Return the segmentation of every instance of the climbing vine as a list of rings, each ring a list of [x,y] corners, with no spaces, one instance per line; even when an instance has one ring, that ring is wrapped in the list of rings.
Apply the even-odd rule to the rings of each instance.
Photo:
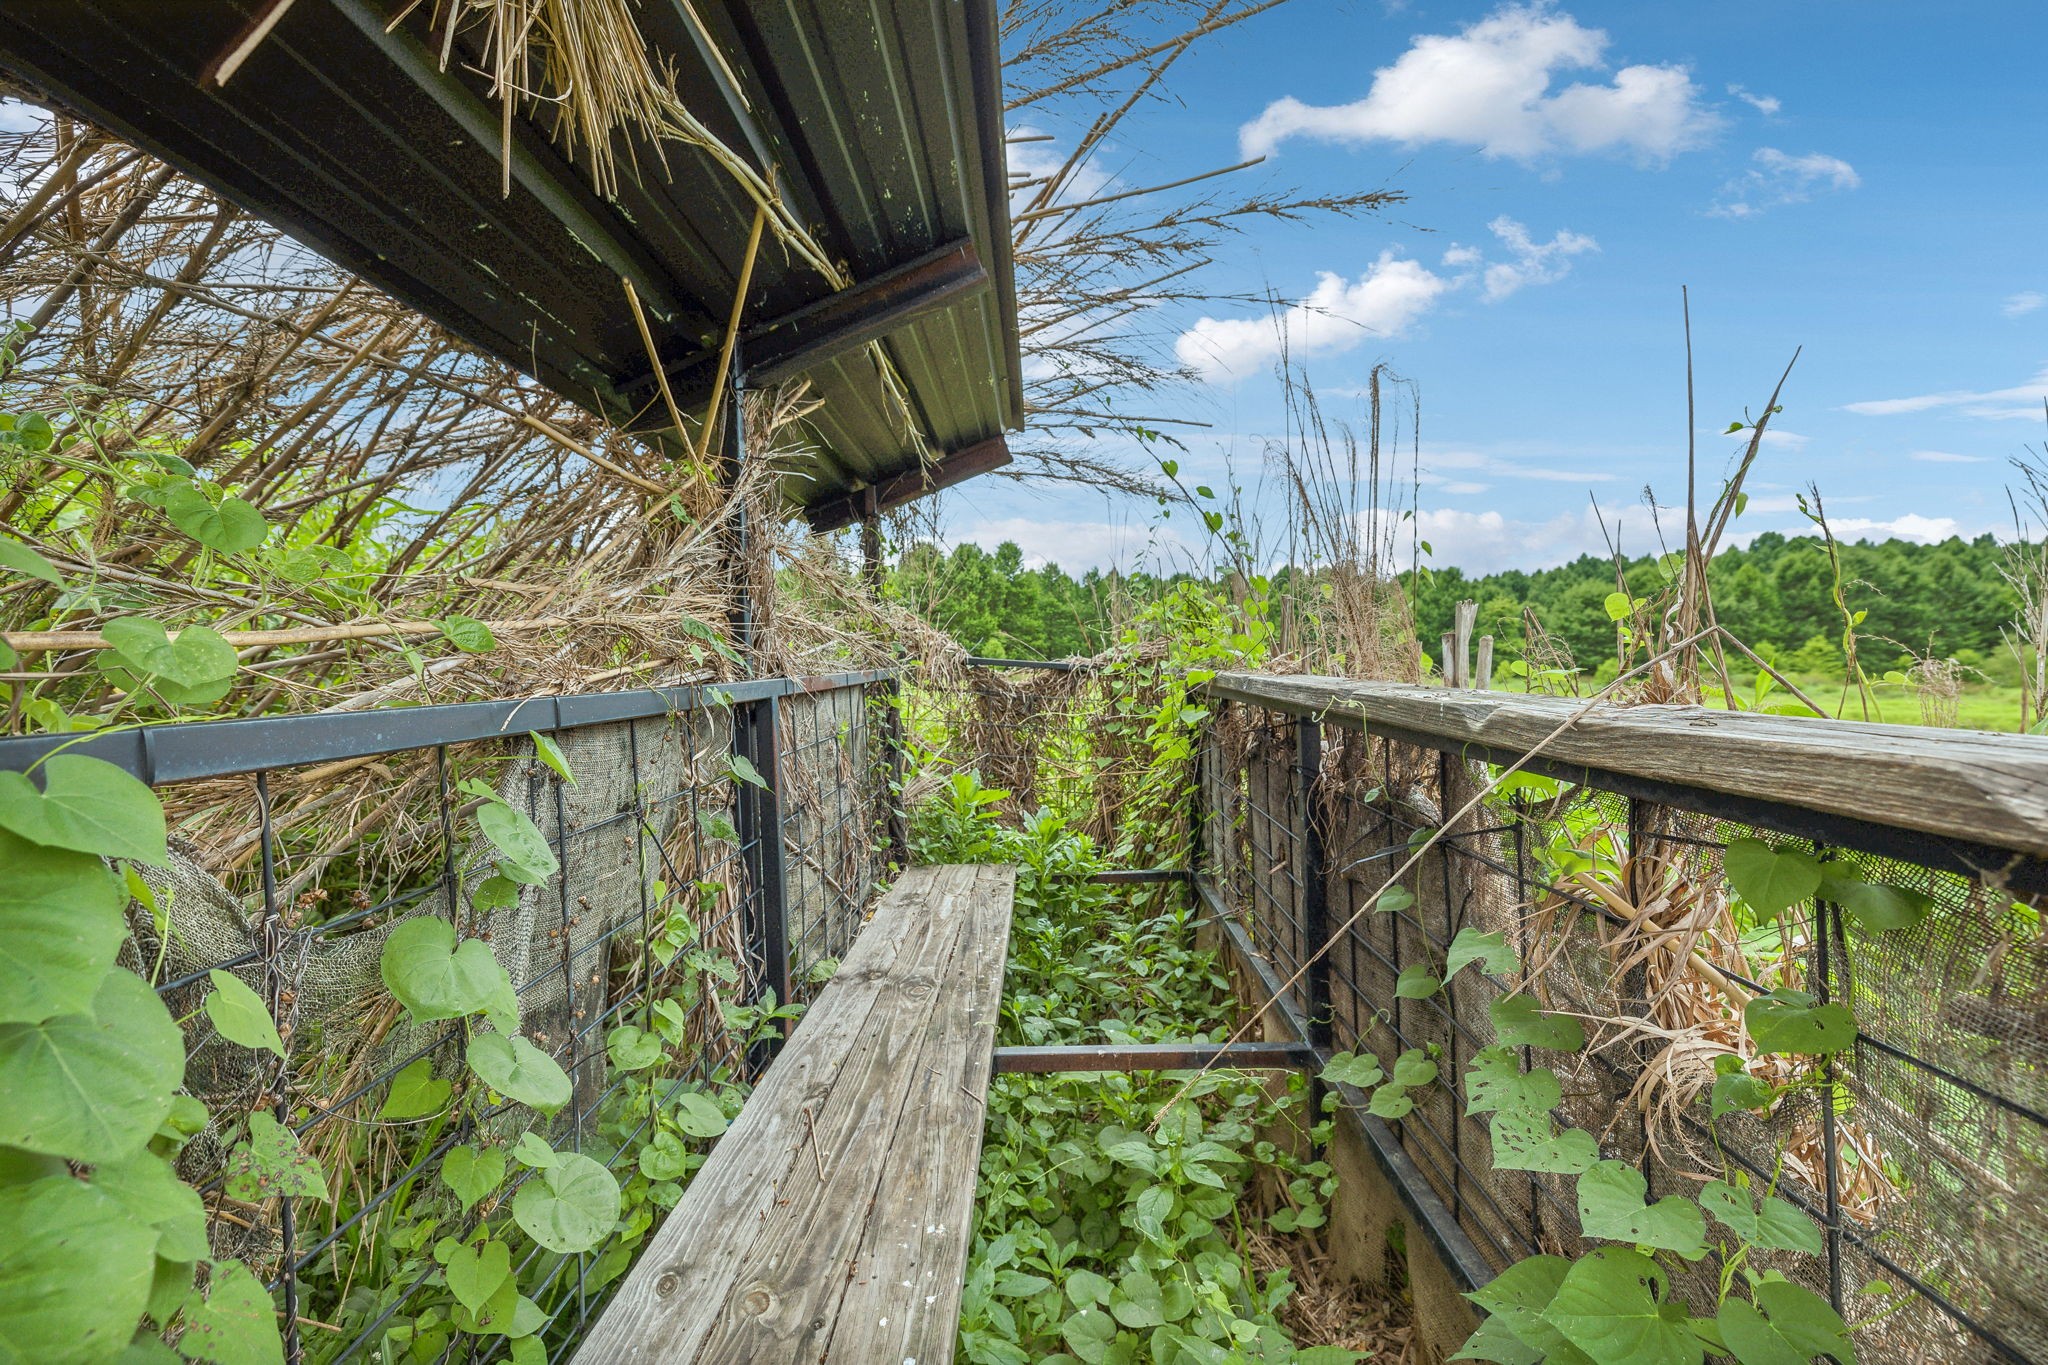
[[[1466,927],[1449,944],[1440,972],[1425,965],[1404,970],[1396,994],[1413,1000],[1434,997],[1462,970],[1482,971],[1506,991],[1489,1007],[1495,1041],[1471,1057],[1462,1079],[1466,1114],[1488,1119],[1494,1169],[1567,1177],[1587,1250],[1575,1260],[1545,1253],[1519,1260],[1470,1297],[1488,1316],[1455,1357],[1517,1365],[1698,1365],[1710,1354],[1750,1365],[1793,1365],[1821,1357],[1850,1365],[1857,1359],[1847,1324],[1827,1299],[1754,1261],[1760,1251],[1823,1256],[1822,1228],[1780,1193],[1777,1174],[1760,1184],[1732,1164],[1692,1194],[1667,1194],[1651,1202],[1644,1173],[1628,1163],[1603,1158],[1594,1134],[1555,1123],[1564,1086],[1555,1068],[1523,1063],[1523,1052],[1574,1055],[1588,1046],[1580,1019],[1544,1009],[1517,979],[1525,966],[1502,934]],[[1740,1110],[1766,1114],[1795,1092],[1819,1092],[1821,1103],[1839,1107],[1843,1099],[1828,1063],[1857,1040],[1856,1023],[1848,1007],[1787,986],[1749,997],[1742,1010],[1743,1026],[1758,1055],[1796,1062],[1787,1079],[1767,1081],[1734,1052],[1718,1057],[1710,1100],[1710,1125]],[[1863,928],[1875,931],[1916,923],[1932,906],[1925,894],[1862,880],[1849,863],[1741,837],[1726,847],[1724,863],[1730,887],[1754,915],[1769,920],[1816,894],[1844,907]],[[1415,1089],[1439,1082],[1438,1057],[1416,1048],[1387,1064],[1369,1052],[1338,1053],[1323,1069],[1324,1081],[1352,1089],[1372,1114],[1395,1121],[1413,1111]],[[1705,1313],[1673,1292],[1673,1270],[1713,1255],[1719,1268],[1712,1311]],[[1570,863],[1599,858],[1597,843],[1580,837],[1552,850]],[[1384,913],[1413,904],[1405,888],[1390,884],[1373,908]]]

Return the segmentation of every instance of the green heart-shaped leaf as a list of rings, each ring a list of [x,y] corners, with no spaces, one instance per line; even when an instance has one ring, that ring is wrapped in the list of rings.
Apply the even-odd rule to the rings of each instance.
[[[0,1090],[8,1099],[0,1108],[0,1143],[86,1162],[116,1161],[143,1148],[171,1110],[173,1093],[184,1078],[183,1035],[154,990],[130,972],[117,969],[106,974],[96,992],[91,1015],[62,1015],[37,1024],[0,1024]]]
[[[164,496],[164,508],[171,521],[184,533],[208,548],[222,554],[238,554],[258,547],[267,539],[271,528],[262,515],[252,504],[232,495],[224,496],[217,506],[202,490],[189,482],[180,482],[170,487]]]
[[[39,792],[29,777],[17,771],[0,772],[0,827],[38,844],[163,867],[169,864],[163,807],[148,787],[115,765],[83,755],[57,754],[42,763],[43,787]]]
[[[190,1298],[185,1307],[185,1333],[179,1342],[182,1354],[217,1365],[283,1365],[283,1349],[277,1327],[277,1306],[256,1276],[239,1262],[216,1262],[204,1303]]]
[[[1537,1114],[1547,1113],[1561,1103],[1561,1085],[1555,1073],[1547,1068],[1538,1068],[1525,1073],[1516,1054],[1506,1047],[1493,1047],[1476,1052],[1466,1073],[1467,1113],[1471,1115],[1492,1111],[1508,1111]]]
[[[408,1064],[392,1079],[386,1099],[380,1111],[380,1118],[394,1120],[407,1120],[440,1113],[446,1106],[452,1094],[452,1085],[449,1080],[435,1075],[431,1058],[421,1057]]]
[[[120,883],[98,858],[84,853],[39,845],[0,829],[0,866],[5,868],[6,911],[0,914],[0,1022],[37,1023],[61,1014],[89,1014],[98,986],[113,965],[126,931],[121,912],[124,901]]]
[[[1804,1055],[1824,1055],[1842,1052],[1852,1047],[1858,1034],[1854,1018],[1846,1008],[1835,1003],[1820,1004],[1812,994],[1783,987],[1752,999],[1744,1009],[1744,1023],[1761,1053]]]
[[[1700,1205],[1745,1242],[1768,1248],[1803,1252],[1816,1257],[1824,1254],[1824,1243],[1820,1227],[1796,1207],[1774,1196],[1765,1196],[1760,1209],[1753,1205],[1750,1191],[1719,1180],[1706,1183],[1699,1197]]]
[[[1397,1058],[1392,1071],[1392,1078],[1395,1084],[1405,1088],[1426,1085],[1436,1080],[1438,1073],[1438,1065],[1419,1049],[1408,1049]]]
[[[253,1200],[274,1196],[326,1199],[328,1188],[324,1170],[316,1156],[303,1150],[296,1134],[267,1111],[256,1111],[248,1116],[248,1137],[236,1146],[231,1156],[227,1189],[234,1198]]]
[[[1691,1261],[1705,1256],[1705,1224],[1700,1208],[1689,1199],[1674,1194],[1660,1199],[1653,1205],[1646,1204],[1647,1180],[1633,1165],[1605,1159],[1583,1174],[1578,1183],[1578,1208],[1584,1235],[1672,1251]]]
[[[663,1044],[658,1036],[631,1025],[624,1025],[610,1030],[606,1042],[607,1051],[613,1065],[622,1071],[637,1071],[653,1065],[663,1057]]]
[[[1371,1053],[1355,1054],[1347,1052],[1333,1055],[1323,1068],[1321,1078],[1329,1083],[1346,1084],[1362,1089],[1369,1089],[1387,1079],[1377,1058]]]
[[[1448,948],[1445,972],[1446,979],[1453,977],[1466,965],[1477,962],[1484,971],[1498,975],[1513,972],[1519,967],[1519,958],[1500,932],[1482,932],[1470,926],[1459,931]]]
[[[1569,1016],[1542,1012],[1533,998],[1523,995],[1511,995],[1493,1001],[1489,1009],[1498,1044],[1505,1046],[1530,1046],[1565,1052],[1576,1051],[1584,1045],[1585,1035],[1579,1021]]]
[[[1405,1088],[1394,1084],[1386,1084],[1374,1091],[1368,1104],[1368,1112],[1375,1116],[1388,1121],[1394,1121],[1404,1118],[1414,1110],[1414,1100],[1406,1092]]]
[[[101,633],[113,648],[112,654],[131,674],[152,676],[173,689],[213,692],[208,701],[223,695],[239,664],[234,650],[219,633],[201,625],[181,629],[174,640],[160,622],[148,618],[128,617],[107,622]]]
[[[537,826],[523,813],[498,800],[484,802],[476,813],[479,826],[498,852],[500,873],[512,880],[528,884],[539,884],[552,876],[559,866],[556,856]]]
[[[453,926],[431,915],[419,915],[394,927],[381,952],[380,971],[386,986],[418,1023],[485,1013],[500,1029],[516,1025],[519,1002],[509,977],[482,940],[471,938],[456,946]]]
[[[1393,992],[1398,999],[1425,999],[1439,991],[1444,983],[1427,964],[1414,964],[1401,970]]]
[[[284,1045],[266,1004],[256,992],[229,972],[215,968],[208,975],[214,988],[204,1000],[205,1011],[219,1033],[230,1041],[251,1049],[271,1051],[281,1058],[286,1056]]]
[[[465,1145],[453,1148],[444,1156],[441,1167],[441,1179],[457,1196],[465,1212],[498,1188],[505,1178],[506,1158],[502,1148],[478,1148]]]
[[[1490,1124],[1493,1164],[1499,1169],[1561,1174],[1579,1174],[1589,1169],[1599,1161],[1598,1145],[1590,1134],[1576,1127],[1556,1132],[1547,1114],[1504,1111],[1495,1113]]]
[[[445,1267],[446,1284],[456,1300],[475,1314],[512,1280],[510,1248],[505,1242],[490,1240],[479,1246],[460,1244],[449,1257]]]
[[[495,638],[488,625],[481,621],[463,615],[449,615],[436,623],[445,638],[459,650],[466,653],[488,653],[496,647]]]
[[[727,1129],[730,1122],[724,1112],[711,1097],[698,1091],[684,1090],[678,1093],[674,1101],[674,1122],[681,1131],[690,1136],[704,1138],[721,1136]],[[1150,1158],[1150,1151],[1148,1147],[1145,1154]]]
[[[555,1061],[523,1037],[484,1032],[471,1040],[465,1056],[470,1069],[491,1089],[506,1098],[545,1113],[554,1113],[568,1104],[574,1091],[567,1075]]]
[[[112,1359],[132,1337],[149,1296],[155,1269],[156,1230],[129,1217],[122,1205],[66,1174],[0,1190],[0,1350],[0,1360],[23,1363]]]
[[[564,1153],[557,1164],[543,1170],[521,1186],[513,1201],[514,1220],[534,1241],[550,1251],[569,1255],[594,1248],[610,1233],[619,1215],[620,1189],[612,1174],[595,1160],[577,1153]]]
[[[1660,1302],[1666,1282],[1661,1268],[1639,1252],[1605,1246],[1588,1254],[1569,1268],[1544,1316],[1570,1343],[1597,1361],[1645,1365],[1702,1365],[1705,1350],[1700,1339],[1688,1326],[1683,1306]]]
[[[1753,1290],[1755,1304],[1732,1298],[1722,1304],[1718,1322],[1726,1346],[1742,1365],[1809,1365],[1815,1357],[1828,1356],[1843,1365],[1852,1365],[1857,1357],[1845,1323],[1829,1304],[1810,1291],[1775,1276],[1758,1283]]]
[[[1810,853],[1796,849],[1776,849],[1756,838],[1740,838],[1727,843],[1722,863],[1730,886],[1761,916],[1772,917],[1813,896],[1820,886],[1822,874],[1820,862]]]

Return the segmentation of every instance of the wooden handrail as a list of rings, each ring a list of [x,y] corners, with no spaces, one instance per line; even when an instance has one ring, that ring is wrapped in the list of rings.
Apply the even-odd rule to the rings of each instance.
[[[1204,688],[1208,695],[1378,733],[1492,761],[1515,758],[1540,746],[1548,767],[1579,768],[1839,817],[2042,858],[2048,856],[2048,737],[1818,719],[1667,705],[1596,705],[1545,745],[1543,741],[1586,702],[1578,699],[1305,676],[1234,673],[1220,674]]]

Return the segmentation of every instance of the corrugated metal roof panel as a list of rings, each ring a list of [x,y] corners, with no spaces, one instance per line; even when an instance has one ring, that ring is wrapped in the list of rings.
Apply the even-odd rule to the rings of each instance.
[[[595,411],[623,421],[652,408],[651,369],[618,280],[628,275],[655,322],[663,365],[675,379],[707,373],[736,287],[754,206],[729,175],[698,148],[637,142],[619,148],[624,173],[615,199],[602,196],[534,121],[514,118],[513,192],[501,194],[500,113],[463,51],[444,73],[425,4],[390,31],[390,0],[300,0],[223,89],[201,75],[264,6],[253,0],[167,5],[158,0],[12,0],[0,9],[0,63],[28,84],[196,176],[482,348]],[[822,305],[834,328],[858,313],[905,381],[924,444],[941,456],[975,447],[974,464],[991,459],[987,443],[1022,419],[993,10],[989,0],[695,0],[716,52],[707,54],[676,0],[647,0],[638,17],[652,52],[673,67],[690,110],[743,157],[766,158],[785,200],[858,283],[844,294],[769,243],[760,253],[742,327],[768,341],[809,338],[803,370],[826,403],[814,420],[820,451],[788,481],[793,501],[819,505],[866,484],[915,489],[918,458],[865,350],[819,358],[819,328],[776,329],[775,320]],[[965,241],[967,266],[895,286],[893,271]]]

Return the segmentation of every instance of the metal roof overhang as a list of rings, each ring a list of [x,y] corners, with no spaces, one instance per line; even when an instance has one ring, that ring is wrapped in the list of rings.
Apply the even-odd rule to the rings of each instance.
[[[729,175],[696,147],[631,140],[619,149],[620,189],[609,199],[528,116],[512,120],[512,191],[502,194],[501,115],[462,39],[445,73],[426,3],[389,31],[396,0],[298,0],[224,87],[206,73],[269,6],[266,0],[8,0],[0,6],[0,66],[38,93],[161,157],[481,348],[591,410],[638,431],[669,425],[621,280],[634,282],[679,406],[700,413],[708,398],[755,208]],[[807,378],[824,404],[810,419],[817,450],[792,468],[784,489],[824,529],[1006,463],[1003,436],[1023,411],[993,0],[641,0],[635,15],[654,55],[673,64],[682,101],[727,146],[775,178],[784,199],[856,283],[842,291],[765,240],[744,308],[739,348],[750,385]],[[907,387],[910,413],[936,463],[924,467],[865,347],[879,341]],[[692,4],[714,51],[685,16]]]

